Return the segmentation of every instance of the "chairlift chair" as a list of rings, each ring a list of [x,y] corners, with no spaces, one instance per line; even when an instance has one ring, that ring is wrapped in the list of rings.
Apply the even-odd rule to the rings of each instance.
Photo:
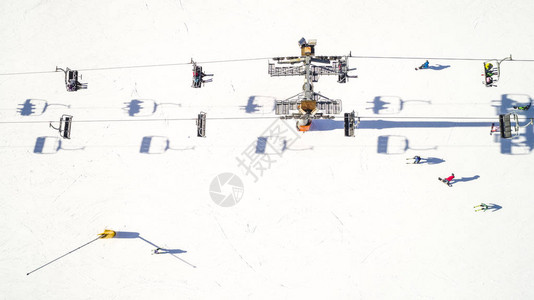
[[[56,66],[56,72],[59,71],[63,71],[65,74],[65,80],[66,90],[69,92],[74,92],[80,89],[86,89],[88,84],[84,83],[80,83],[78,80],[79,75],[77,70],[73,70],[69,68],[63,69]],[[81,74],[80,77],[81,79]]]
[[[198,66],[191,58],[191,62],[193,65],[193,72],[192,87],[195,88],[201,88],[203,84],[207,82],[211,82],[213,80],[211,79],[204,80],[204,77],[211,76],[213,76],[213,74],[205,74],[201,66]]]
[[[206,127],[206,113],[204,112],[200,112],[197,117],[196,126],[197,124],[197,137],[205,137]]]
[[[499,127],[495,127],[495,124],[492,124],[492,128],[490,134],[494,132],[500,132],[500,137],[506,139],[513,138],[519,136],[519,131],[521,127],[526,127],[530,125],[534,125],[534,119],[530,117],[530,121],[524,125],[520,125],[518,115],[515,113],[508,113],[499,115]]]
[[[51,122],[50,124],[49,122],[49,126],[56,130],[58,130],[62,138],[70,139],[71,130],[72,126],[72,121],[73,117],[70,115],[63,114],[60,119],[59,123],[59,127],[54,127]]]
[[[483,83],[488,87],[496,87],[495,82],[499,81],[501,72],[500,65],[503,61],[508,60],[512,60],[512,56],[510,54],[510,56],[500,60],[495,60],[497,59],[486,61],[483,63],[484,67],[484,73],[483,75],[485,79]]]
[[[202,68],[201,66],[197,66],[196,63],[193,63],[193,74],[192,87],[195,88],[201,88],[202,86]]]
[[[67,89],[67,91],[76,91],[78,88],[78,71],[76,70],[71,70],[67,68],[67,71],[65,75],[66,76],[65,80]]]
[[[354,132],[358,127],[360,122],[360,118],[356,116],[358,115],[353,111],[350,113],[345,113],[344,116],[344,128],[345,136],[350,137],[354,137]]]
[[[517,136],[519,133],[519,128],[518,115],[514,113],[506,113],[508,114],[503,114],[499,115],[500,134],[502,138],[512,138],[513,136]],[[513,117],[514,124],[512,124],[512,119]]]

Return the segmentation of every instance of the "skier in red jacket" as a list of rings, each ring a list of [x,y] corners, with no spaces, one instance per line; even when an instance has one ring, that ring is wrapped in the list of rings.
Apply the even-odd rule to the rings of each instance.
[[[438,181],[439,180],[446,184],[450,187],[452,187],[452,184],[450,183],[455,177],[453,172],[449,177],[443,179],[440,177],[438,177]]]

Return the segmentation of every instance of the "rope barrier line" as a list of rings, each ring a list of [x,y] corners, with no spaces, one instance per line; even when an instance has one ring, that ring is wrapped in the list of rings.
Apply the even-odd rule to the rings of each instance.
[[[100,236],[96,238],[73,250],[72,250],[65,254],[43,265],[27,273],[26,275],[29,275],[34,272],[41,269],[50,264],[80,249],[90,244],[103,237],[103,235],[100,235]]]

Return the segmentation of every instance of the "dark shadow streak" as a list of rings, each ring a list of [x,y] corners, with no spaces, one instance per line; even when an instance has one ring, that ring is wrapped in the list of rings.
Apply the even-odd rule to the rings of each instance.
[[[240,108],[245,110],[246,113],[254,113],[259,111],[259,107],[260,108],[263,106],[254,103],[255,97],[256,96],[250,96],[247,102],[247,105],[245,106],[240,106]]]
[[[439,64],[434,66],[429,66],[428,69],[435,70],[442,70],[446,68],[448,68],[451,66],[449,65],[443,65]]]
[[[490,128],[492,123],[488,122],[461,122],[439,121],[395,121],[373,120],[362,120],[358,128],[359,129],[374,129],[397,128],[442,128],[465,127],[486,127]],[[336,122],[340,122],[341,128],[343,128],[344,122],[340,121]]]
[[[180,249],[165,249],[144,238],[140,236],[138,232],[136,232],[116,231],[116,234],[114,238],[118,238],[133,239],[138,238],[152,246],[161,251],[157,254],[169,254],[173,256],[179,260],[189,265],[194,268],[196,268],[196,266],[195,266],[181,258],[175,255],[176,254],[184,253],[188,252]]]
[[[398,128],[442,128],[465,127],[486,127],[490,128],[492,123],[490,122],[462,122],[440,121],[396,121],[374,120],[362,120],[359,125],[358,129],[375,129]],[[335,130],[344,128],[344,121],[326,120],[319,119],[313,121],[309,131],[324,131]]]
[[[501,209],[502,207],[502,206],[492,203],[491,202],[488,206],[488,210],[492,210],[492,212],[494,212]]]
[[[478,179],[480,176],[478,175],[474,175],[476,176],[468,177],[454,178],[450,183],[451,185],[460,182],[466,182]]]
[[[340,129],[344,129],[344,121],[340,121],[324,119],[316,119],[318,120],[313,120],[311,125],[310,127],[310,131],[326,131]]]
[[[426,157],[428,158],[421,157],[421,161],[417,164],[430,164],[428,165],[435,164],[439,164],[444,162],[446,161],[440,158],[432,157]]]

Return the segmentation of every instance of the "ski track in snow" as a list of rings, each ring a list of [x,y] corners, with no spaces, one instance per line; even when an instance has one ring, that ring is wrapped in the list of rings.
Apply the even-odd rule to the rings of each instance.
[[[245,264],[251,269],[255,272],[257,271],[249,264],[247,260],[246,261],[240,253],[234,246],[233,244],[228,238],[224,230],[219,222],[216,218],[214,218],[218,225],[225,239],[228,243],[232,249]]]

